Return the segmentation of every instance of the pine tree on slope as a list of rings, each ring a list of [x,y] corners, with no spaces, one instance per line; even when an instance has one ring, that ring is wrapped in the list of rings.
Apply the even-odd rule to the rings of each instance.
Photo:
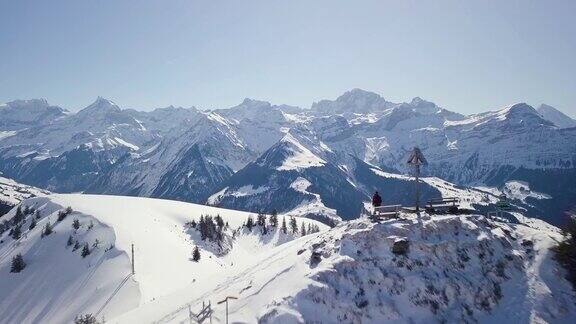
[[[88,242],[84,243],[83,250],[82,248],[81,256],[84,258],[90,254],[90,251],[88,243],[86,243]]]
[[[287,229],[286,220],[284,216],[283,219],[281,229],[284,234],[287,234]]]
[[[197,246],[196,245],[193,251],[193,261],[197,262],[199,261],[201,257],[200,252]]]
[[[298,226],[295,218],[293,217],[291,217],[290,220],[290,224],[293,235],[294,234],[298,233]]]
[[[272,227],[277,227],[278,223],[278,218],[276,209],[274,209],[271,214],[270,219],[269,221]]]
[[[17,254],[16,256],[12,258],[11,267],[10,273],[18,273],[22,271],[26,266],[26,263],[25,263],[21,254]]]

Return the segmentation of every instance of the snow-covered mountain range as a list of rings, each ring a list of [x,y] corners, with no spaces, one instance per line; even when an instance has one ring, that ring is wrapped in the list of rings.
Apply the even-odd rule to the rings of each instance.
[[[406,176],[410,171],[405,162],[408,152],[415,146],[419,146],[430,163],[422,171],[430,180],[424,184],[424,199],[449,194],[436,186],[443,181],[456,190],[472,193],[465,198],[485,207],[498,195],[511,188],[521,188],[527,192],[511,195],[515,203],[528,214],[559,224],[564,211],[572,207],[576,199],[576,131],[574,120],[551,107],[543,105],[536,109],[522,102],[489,112],[467,116],[452,112],[420,98],[404,103],[393,103],[374,93],[354,89],[333,100],[321,100],[307,109],[247,99],[235,107],[210,111],[187,108],[168,107],[145,112],[121,108],[103,97],[75,114],[50,105],[44,100],[15,101],[0,107],[0,172],[21,182],[57,192],[82,192],[157,197],[212,204],[250,211],[279,211],[323,220],[330,223],[359,217],[373,190],[381,191],[385,203],[410,204],[413,185]],[[508,183],[524,183],[522,187]]]

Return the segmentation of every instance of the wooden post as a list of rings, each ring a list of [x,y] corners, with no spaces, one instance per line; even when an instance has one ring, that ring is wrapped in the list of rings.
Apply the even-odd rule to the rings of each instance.
[[[188,305],[189,321],[190,324],[192,324],[192,318],[193,320],[191,306],[189,303]]]
[[[228,295],[225,299],[217,303],[220,304],[225,302],[226,304],[226,324],[228,324],[229,323],[228,318],[228,300],[231,299],[238,299],[237,297],[229,296]]]
[[[135,273],[135,269],[134,252],[134,244],[131,245],[132,265],[132,275],[136,274]]]

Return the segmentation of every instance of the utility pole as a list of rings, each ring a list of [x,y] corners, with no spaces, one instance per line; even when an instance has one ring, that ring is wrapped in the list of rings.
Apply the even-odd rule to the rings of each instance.
[[[131,257],[132,265],[131,263],[132,267],[132,275],[136,274],[135,273],[135,269],[134,252],[134,244],[132,244],[131,247],[131,253],[132,259]]]
[[[234,299],[238,299],[237,297],[229,296],[228,296],[223,300],[218,302],[217,304],[226,303],[226,324],[228,324],[228,301],[229,299],[233,300]]]
[[[415,208],[416,212],[419,212],[420,198],[419,178],[420,176],[420,166],[428,164],[422,153],[418,147],[414,147],[407,162],[407,164],[415,168],[415,200],[416,204]]]

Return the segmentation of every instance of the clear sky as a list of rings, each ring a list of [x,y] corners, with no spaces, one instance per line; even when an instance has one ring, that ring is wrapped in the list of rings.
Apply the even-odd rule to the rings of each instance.
[[[113,100],[123,107],[146,109],[171,105],[206,108],[232,107],[246,97],[306,107],[319,99],[333,99],[348,89],[359,88],[376,92],[395,102],[407,101],[417,95],[449,109],[464,113],[478,112],[521,101],[534,105],[546,103],[576,117],[576,1],[487,1],[285,0],[231,0],[227,1],[157,0],[0,0],[0,102],[26,98],[46,98],[52,103],[73,110],[86,106],[99,95]]]

